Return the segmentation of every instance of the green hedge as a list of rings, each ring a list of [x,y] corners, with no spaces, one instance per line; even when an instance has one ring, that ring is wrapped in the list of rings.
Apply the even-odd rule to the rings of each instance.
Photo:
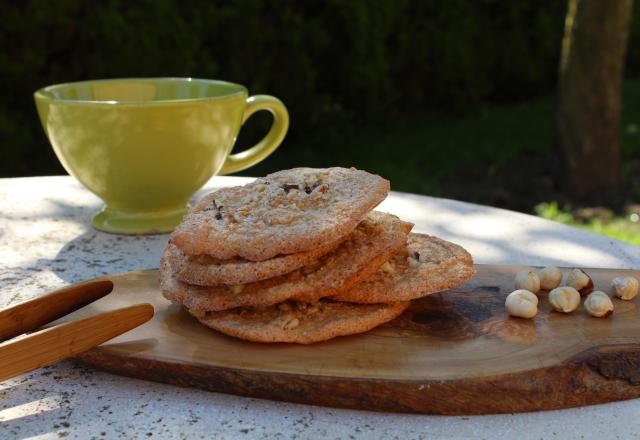
[[[498,0],[328,0],[324,1],[240,0],[233,2],[204,0],[108,1],[57,0],[51,1],[0,2],[0,43],[4,49],[0,53],[0,176],[56,173],[61,171],[39,126],[31,95],[36,88],[53,83],[94,78],[138,76],[187,76],[223,79],[246,84],[252,93],[268,93],[281,97],[292,113],[292,129],[281,154],[325,142],[339,142],[341,130],[364,123],[368,124],[417,112],[459,112],[482,101],[512,101],[546,93],[554,88],[566,3],[561,0],[527,2]],[[268,121],[263,118],[246,129],[240,142],[248,143],[259,135]],[[640,67],[636,53],[628,63],[637,71]],[[278,168],[277,154],[271,163]]]

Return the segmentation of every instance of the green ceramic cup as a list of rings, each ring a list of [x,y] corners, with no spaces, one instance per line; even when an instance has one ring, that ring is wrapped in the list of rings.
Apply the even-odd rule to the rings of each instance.
[[[188,199],[214,175],[232,173],[249,167],[264,159],[278,147],[288,130],[289,120],[287,109],[279,99],[266,95],[249,96],[246,87],[228,82],[187,78],[153,78],[149,79],[122,79],[87,81],[55,85],[38,90],[34,95],[40,120],[58,158],[66,170],[105,202],[105,206],[92,220],[97,229],[113,233],[142,234],[170,232],[177,225],[188,209]],[[238,154],[230,154],[242,124],[259,109],[269,111],[274,119],[270,132],[256,145]]]

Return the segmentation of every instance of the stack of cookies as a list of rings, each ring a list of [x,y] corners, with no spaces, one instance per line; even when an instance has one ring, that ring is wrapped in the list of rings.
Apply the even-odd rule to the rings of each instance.
[[[408,306],[410,300],[457,286],[474,274],[471,256],[461,247],[429,235],[410,233],[413,225],[387,213],[372,211],[389,193],[389,182],[381,177],[356,169],[334,168],[323,169],[297,168],[274,173],[243,186],[221,189],[206,196],[189,212],[171,236],[161,260],[160,281],[163,294],[167,299],[181,304],[203,324],[227,335],[258,342],[290,342],[306,344],[322,341],[338,336],[365,332],[400,315]]]

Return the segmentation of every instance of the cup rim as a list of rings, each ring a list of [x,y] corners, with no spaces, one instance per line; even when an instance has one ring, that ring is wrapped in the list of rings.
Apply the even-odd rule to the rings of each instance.
[[[225,81],[200,78],[186,77],[128,77],[124,78],[115,78],[75,81],[54,84],[40,88],[34,92],[34,98],[37,100],[61,103],[78,104],[106,105],[110,106],[135,105],[161,105],[165,104],[220,100],[241,95],[248,95],[248,91],[246,87],[236,83]],[[224,94],[217,96],[190,98],[147,100],[99,100],[77,99],[69,99],[51,96],[49,93],[54,89],[83,84],[101,82],[99,83],[134,81],[157,81],[159,80],[172,80],[186,82],[195,82],[224,85],[238,87],[237,91]]]

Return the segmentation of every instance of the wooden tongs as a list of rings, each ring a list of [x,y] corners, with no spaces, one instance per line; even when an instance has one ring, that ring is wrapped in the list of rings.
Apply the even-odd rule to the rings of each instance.
[[[148,321],[155,314],[151,304],[139,304],[102,313],[90,317],[25,334],[91,303],[109,294],[113,289],[113,283],[108,280],[96,280],[60,289],[33,299],[28,300],[0,311],[0,381],[46,366],[85,351],[132,329]],[[8,340],[20,336],[15,340]]]

